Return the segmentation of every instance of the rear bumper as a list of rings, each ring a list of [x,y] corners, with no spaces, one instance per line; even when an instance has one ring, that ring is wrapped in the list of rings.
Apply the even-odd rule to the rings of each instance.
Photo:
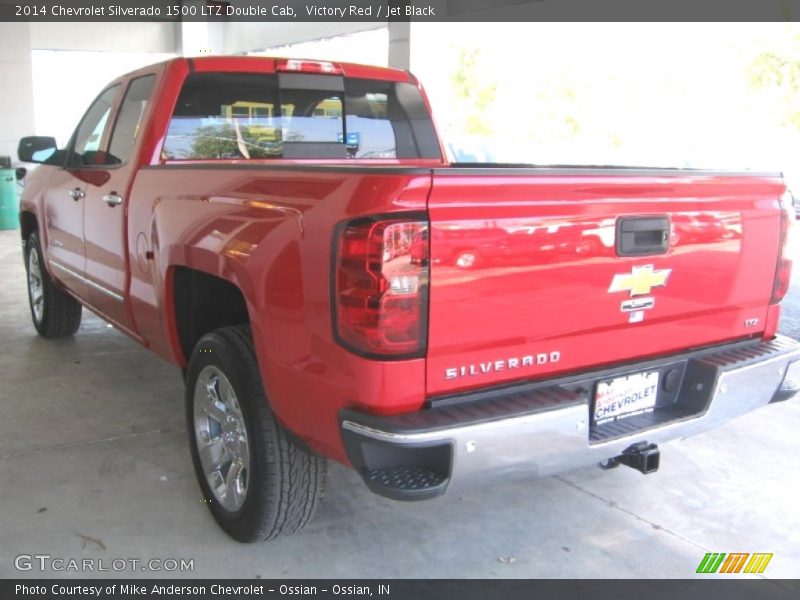
[[[430,498],[451,490],[501,479],[543,477],[614,458],[635,444],[664,442],[713,429],[729,420],[774,401],[786,400],[798,388],[793,382],[800,379],[800,343],[780,335],[769,342],[738,344],[581,375],[561,380],[484,392],[408,415],[382,417],[350,410],[340,413],[341,432],[348,457],[372,492],[401,501]],[[597,380],[652,369],[669,369],[682,368],[681,386],[672,404],[659,407],[646,416],[623,419],[610,427],[593,425],[590,421],[591,400]]]

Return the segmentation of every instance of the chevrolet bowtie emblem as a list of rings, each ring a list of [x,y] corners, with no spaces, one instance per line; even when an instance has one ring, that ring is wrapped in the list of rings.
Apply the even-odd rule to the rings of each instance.
[[[665,286],[672,269],[654,270],[653,264],[638,267],[634,266],[631,273],[615,274],[608,290],[609,293],[628,291],[631,297],[642,295],[649,294],[652,288]]]

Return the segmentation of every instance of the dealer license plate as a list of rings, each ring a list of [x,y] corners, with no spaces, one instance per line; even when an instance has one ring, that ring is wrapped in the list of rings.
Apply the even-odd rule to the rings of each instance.
[[[596,424],[601,424],[627,417],[652,411],[656,403],[659,375],[658,371],[635,374],[598,383],[594,403],[593,419]]]

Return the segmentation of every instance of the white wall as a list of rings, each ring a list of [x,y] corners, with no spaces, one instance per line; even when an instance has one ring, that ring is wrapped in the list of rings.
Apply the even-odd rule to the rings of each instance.
[[[118,76],[140,67],[167,59],[175,55],[180,37],[180,25],[176,23],[30,23],[29,66],[32,72],[32,113],[36,135],[53,135],[61,145],[65,143],[90,102],[107,83]]]
[[[3,83],[3,90],[0,96],[0,155],[9,155],[16,162],[16,151],[19,138],[26,135],[32,135],[34,130],[32,80],[31,69],[31,37],[29,27],[25,24],[0,23],[0,79]]]
[[[63,140],[74,125],[86,104],[108,80],[133,68],[163,59],[176,52],[178,24],[169,23],[0,23],[0,80],[4,83],[0,98],[0,155],[9,155],[16,161],[16,149],[21,136],[37,134],[54,134]],[[52,49],[76,51],[59,53],[46,52],[35,62],[31,53]]]
[[[30,24],[31,49],[118,52],[130,52],[175,53],[179,39],[179,24],[175,23],[142,22],[122,23],[58,23],[39,22]],[[22,28],[22,24],[14,26]]]
[[[36,135],[54,136],[61,147],[67,143],[78,122],[91,102],[110,81],[127,72],[171,58],[173,54],[163,54],[131,52],[56,51],[35,49],[31,52],[33,80],[33,110]]]
[[[303,42],[322,39],[385,27],[384,23],[269,23],[247,22],[230,22],[225,24],[225,52],[230,54],[277,47]]]
[[[383,67],[388,66],[388,58],[386,50],[388,43],[388,32],[386,28],[375,29],[319,40],[295,43],[287,46],[275,47],[249,53],[260,56],[275,56],[279,57],[311,59],[368,64]]]

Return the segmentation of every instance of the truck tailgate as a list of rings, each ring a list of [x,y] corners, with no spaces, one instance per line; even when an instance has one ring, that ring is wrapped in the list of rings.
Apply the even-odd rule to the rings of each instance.
[[[760,334],[764,329],[779,249],[781,178],[769,175],[721,174],[703,172],[582,169],[449,169],[436,169],[429,201],[431,270],[427,373],[428,396],[493,386],[507,382],[544,378],[562,372],[648,357]]]

